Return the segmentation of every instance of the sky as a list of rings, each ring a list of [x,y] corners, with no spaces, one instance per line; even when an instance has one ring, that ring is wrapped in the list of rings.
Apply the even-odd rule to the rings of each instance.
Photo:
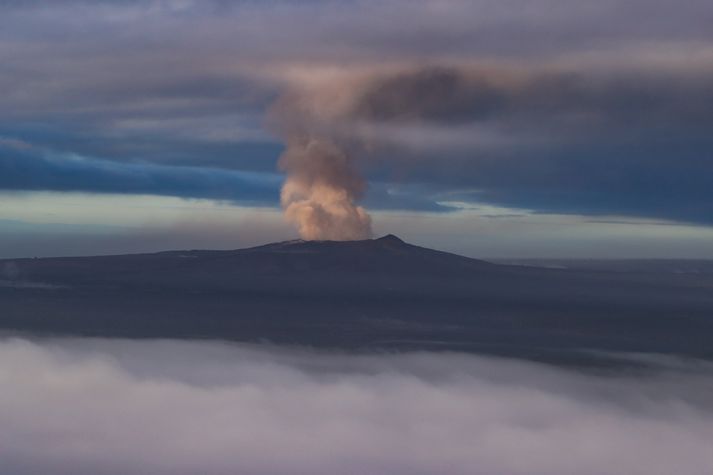
[[[393,233],[408,241],[477,257],[668,257],[713,258],[713,19],[713,5],[705,0],[605,0],[594,2],[563,0],[325,0],[286,1],[164,0],[0,0],[0,257],[105,254],[187,248],[235,248],[298,237],[343,239]]]

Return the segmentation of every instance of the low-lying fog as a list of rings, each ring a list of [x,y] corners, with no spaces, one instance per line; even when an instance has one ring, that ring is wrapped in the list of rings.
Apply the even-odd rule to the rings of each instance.
[[[601,374],[570,371],[531,363],[457,354],[354,355],[217,343],[75,339],[33,340],[6,338],[0,340],[0,473],[16,475],[239,474],[260,475],[319,474],[510,474],[577,475],[596,474],[713,474],[713,364],[662,358],[650,360],[658,370]]]

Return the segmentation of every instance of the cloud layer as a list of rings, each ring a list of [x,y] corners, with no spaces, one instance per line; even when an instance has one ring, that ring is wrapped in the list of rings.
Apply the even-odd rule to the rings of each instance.
[[[231,170],[218,170],[208,167],[170,166],[139,162],[131,163],[88,158],[69,154],[58,154],[18,141],[0,140],[0,189],[19,191],[78,191],[99,193],[144,194],[250,202],[261,205],[274,203],[280,180],[278,176]]]
[[[576,373],[528,363],[454,354],[352,355],[238,345],[162,341],[76,340],[29,341],[13,338],[0,341],[0,469],[16,475],[46,473],[81,475],[140,473],[165,474],[332,474],[336,473],[449,474],[628,474],[675,473],[689,475],[709,473],[713,460],[709,447],[713,439],[713,369],[706,363],[653,358],[654,372],[603,375]]]
[[[712,213],[713,140],[708,132],[713,124],[713,35],[710,29],[713,9],[707,1],[640,0],[587,2],[541,0],[497,2],[489,0],[334,0],[253,2],[249,1],[134,0],[129,2],[65,0],[52,1],[0,2],[0,136],[45,149],[58,157],[79,156],[127,164],[146,163],[168,167],[167,175],[178,165],[212,169],[213,181],[223,181],[238,190],[230,193],[218,185],[213,195],[182,179],[168,190],[161,180],[139,192],[211,197],[236,195],[248,202],[264,202],[264,189],[234,179],[234,171],[272,174],[284,144],[265,125],[266,113],[277,98],[296,93],[312,109],[306,121],[350,154],[368,183],[364,201],[376,207],[434,209],[443,201],[486,203],[538,212],[659,218],[710,225]],[[32,170],[32,174],[59,175],[54,184],[38,179],[5,178],[1,189],[61,189],[87,191],[92,180],[80,171],[66,176],[50,168]],[[395,185],[418,188],[418,193],[392,201],[384,200],[383,188]],[[131,183],[118,180],[112,191],[137,192]],[[7,150],[0,150],[3,163],[13,159]]]

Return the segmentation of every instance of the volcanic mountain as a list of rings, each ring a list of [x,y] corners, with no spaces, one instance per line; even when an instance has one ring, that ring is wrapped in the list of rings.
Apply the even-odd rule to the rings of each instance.
[[[625,351],[630,352],[651,351],[710,357],[713,329],[713,277],[649,271],[570,270],[496,264],[411,245],[390,234],[379,239],[356,241],[290,241],[231,251],[175,251],[133,255],[0,260],[0,330],[49,334],[137,337],[211,338],[238,341],[268,342],[352,349],[442,349],[545,358],[585,350]]]

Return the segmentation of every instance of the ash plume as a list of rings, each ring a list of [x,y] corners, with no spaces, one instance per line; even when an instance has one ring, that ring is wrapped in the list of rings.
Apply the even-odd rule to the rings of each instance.
[[[310,240],[353,240],[370,238],[372,234],[370,215],[357,203],[366,190],[366,183],[354,162],[376,144],[373,125],[395,124],[417,120],[453,123],[466,122],[472,119],[472,114],[487,114],[500,106],[501,96],[487,81],[456,68],[442,67],[423,67],[414,69],[391,71],[344,71],[340,74],[312,72],[313,76],[300,78],[270,109],[270,125],[284,141],[286,149],[280,158],[279,168],[288,175],[281,190],[281,203],[287,220],[295,225],[303,238]]]
[[[601,72],[594,69],[547,65],[528,69],[494,65],[456,64],[452,65],[422,65],[331,70],[309,70],[288,79],[289,90],[272,109],[278,132],[288,146],[279,164],[287,174],[281,197],[287,219],[296,225],[304,239],[362,239],[370,236],[370,218],[358,202],[367,186],[357,167],[367,160],[401,178],[447,186],[478,184],[482,189],[479,198],[508,206],[519,205],[524,198],[496,190],[525,188],[544,189],[538,196],[546,196],[553,181],[551,170],[583,186],[612,191],[631,201],[628,214],[639,215],[639,201],[631,198],[631,189],[626,184],[637,172],[639,164],[633,157],[631,163],[616,162],[603,174],[595,164],[591,173],[583,174],[575,162],[564,158],[583,144],[606,140],[612,150],[640,150],[630,142],[633,133],[645,136],[652,129],[678,130],[678,124],[685,122],[695,138],[711,123],[707,108],[713,95],[706,75],[690,78],[646,73],[642,66],[633,65],[630,70]],[[539,205],[549,211],[562,211],[562,199]],[[519,161],[517,166],[529,171],[513,173],[514,161],[519,154],[533,158]],[[659,206],[645,213],[657,217],[665,207]],[[691,213],[691,206],[676,212],[678,216]],[[703,174],[686,173],[685,180]],[[699,163],[691,158],[690,167],[696,169]],[[450,160],[446,167],[434,162]]]
[[[354,156],[340,140],[318,125],[313,111],[305,107],[304,98],[293,95],[285,95],[272,109],[272,118],[278,132],[283,137],[286,148],[279,161],[279,168],[288,174],[281,191],[281,203],[287,220],[296,226],[302,238],[309,240],[351,240],[366,239],[372,236],[370,215],[357,202],[366,189],[366,183],[354,164]]]

